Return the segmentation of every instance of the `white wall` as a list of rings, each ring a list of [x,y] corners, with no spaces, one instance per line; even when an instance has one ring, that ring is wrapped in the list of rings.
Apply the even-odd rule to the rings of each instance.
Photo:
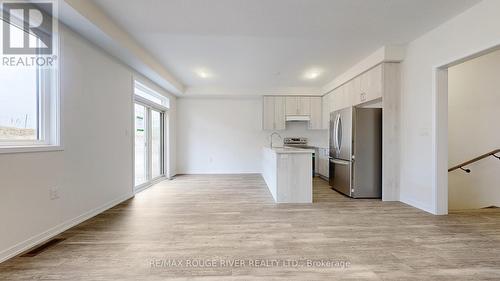
[[[0,155],[0,220],[1,224],[0,239],[0,261],[89,217],[132,196],[132,83],[133,71],[63,26],[60,26],[61,40],[61,121],[64,151]],[[50,201],[49,196],[50,187],[59,187],[60,199]]]
[[[491,47],[500,43],[500,18],[497,13],[500,9],[500,0],[484,0],[475,6],[412,42],[408,46],[405,59],[402,64],[403,85],[401,110],[402,114],[401,127],[402,132],[401,187],[401,200],[409,204],[434,213],[437,213],[436,188],[436,181],[437,177],[434,165],[436,157],[435,144],[437,130],[435,122],[436,106],[434,95],[434,68]]]
[[[183,98],[178,100],[178,173],[183,174],[228,173],[260,173],[262,162],[262,147],[269,144],[269,131],[262,131],[262,98],[243,98],[235,99],[215,98],[211,99],[195,98]],[[287,126],[288,130],[279,132],[283,137],[290,136],[300,136],[309,138],[310,144],[324,147],[328,147],[327,130],[312,131],[306,129],[305,123],[289,123]],[[275,137],[277,143],[280,139]]]
[[[450,68],[448,72],[449,78],[449,97],[449,166],[453,166],[493,150],[500,148],[500,131],[493,122],[500,119],[500,51],[491,53]],[[500,206],[500,190],[499,186],[500,180],[500,160],[491,157],[468,166],[473,172],[469,174],[459,170],[449,174],[449,209],[470,209],[486,207],[494,205]]]

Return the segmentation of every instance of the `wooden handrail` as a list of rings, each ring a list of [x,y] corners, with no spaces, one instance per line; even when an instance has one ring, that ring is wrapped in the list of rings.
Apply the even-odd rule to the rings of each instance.
[[[500,149],[497,149],[490,152],[477,157],[468,161],[462,163],[453,167],[448,169],[448,172],[455,171],[453,170],[461,169],[466,172],[469,173],[470,173],[470,169],[465,169],[462,167],[469,165],[473,163],[481,160],[488,157],[492,156],[498,159],[500,159],[500,157],[495,155],[498,153],[500,153]]]

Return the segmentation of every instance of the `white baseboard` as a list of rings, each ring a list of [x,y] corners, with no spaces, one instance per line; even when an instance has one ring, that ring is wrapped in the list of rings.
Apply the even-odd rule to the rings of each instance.
[[[433,208],[427,204],[411,199],[404,196],[401,196],[400,199],[401,202],[406,204],[424,211],[432,214],[436,215],[434,208]]]
[[[0,263],[12,258],[42,243],[83,222],[115,206],[135,196],[132,194],[128,194],[105,204],[102,206],[89,211],[75,218],[71,219],[56,226],[51,228],[44,232],[34,236],[7,249],[0,252]]]
[[[183,175],[245,175],[260,174],[263,172],[259,171],[211,171],[189,171],[185,172],[180,172],[176,174],[180,176]]]
[[[137,194],[153,186],[154,185],[166,180],[168,179],[164,176],[162,176],[158,178],[151,181],[136,188],[134,188],[134,194]]]

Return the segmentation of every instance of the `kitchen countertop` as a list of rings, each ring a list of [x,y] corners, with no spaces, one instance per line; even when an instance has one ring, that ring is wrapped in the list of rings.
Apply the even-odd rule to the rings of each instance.
[[[272,149],[275,153],[282,154],[290,154],[311,153],[315,153],[315,150],[313,149],[307,149],[291,147],[272,147]],[[268,148],[270,147],[265,147]]]
[[[286,145],[285,143],[284,147],[298,148],[301,149],[310,149],[314,150],[319,149],[330,149],[326,146],[309,145]]]

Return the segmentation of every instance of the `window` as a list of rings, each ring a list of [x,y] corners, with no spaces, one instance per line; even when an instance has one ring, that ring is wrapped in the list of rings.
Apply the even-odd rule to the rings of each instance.
[[[134,110],[134,125],[135,133],[134,137],[135,143],[134,149],[135,181],[135,187],[136,191],[140,190],[150,185],[156,180],[165,176],[165,161],[166,157],[165,148],[166,122],[168,114],[168,109],[169,101],[167,97],[161,95],[140,83],[135,81],[134,97],[135,101]]]
[[[169,102],[168,98],[162,95],[157,93],[143,84],[137,81],[135,81],[135,89],[134,94],[135,92],[136,97],[142,98],[148,101],[167,108],[169,107]]]
[[[46,64],[48,57],[36,54],[30,55],[8,55],[3,52],[0,67],[0,152],[21,152],[33,150],[37,148],[57,147],[59,143],[58,136],[58,81],[56,63]],[[0,44],[3,44],[4,30],[9,30],[10,45],[16,47],[23,44],[26,35],[30,43],[39,46],[40,41],[34,34],[26,32],[17,25],[2,21],[7,28],[0,28]]]

